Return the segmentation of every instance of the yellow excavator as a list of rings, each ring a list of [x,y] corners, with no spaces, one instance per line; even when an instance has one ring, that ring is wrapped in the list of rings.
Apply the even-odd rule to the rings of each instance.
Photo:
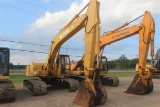
[[[83,28],[85,28],[85,44],[84,65],[84,80],[80,84],[77,95],[74,101],[74,103],[87,107],[102,104],[107,101],[107,93],[105,89],[102,85],[99,76],[101,70],[99,61],[100,53],[99,55],[100,49],[100,35],[99,37],[100,28],[99,7],[100,3],[96,0],[90,0],[90,2],[77,14],[75,16],[53,39],[46,63],[33,63],[26,67],[26,76],[39,77],[39,79],[34,79],[24,80],[24,86],[25,86],[32,91],[34,95],[42,95],[47,93],[47,85],[59,85],[64,87],[68,87],[71,91],[75,91],[79,85],[79,77],[71,78],[67,72],[69,72],[71,67],[70,66],[70,59],[68,55],[61,55],[59,50],[63,43],[64,43],[70,38]],[[139,56],[140,54],[139,63],[139,69],[138,74],[135,78],[130,87],[128,88],[127,93],[140,94],[147,93],[153,91],[149,89],[151,89],[153,85],[151,75],[154,69],[153,67],[148,67],[149,71],[147,74],[144,72],[146,60],[148,52],[149,44],[150,42],[152,45],[152,56],[154,55],[153,51],[154,29],[154,21],[149,12],[146,12],[145,17],[140,25],[136,26],[137,31],[135,31],[135,34],[139,32],[140,37],[140,45]],[[81,12],[88,7],[86,14],[80,16]],[[112,38],[120,38],[121,34],[118,34],[111,37]],[[95,67],[95,59],[98,61]],[[119,29],[114,32],[118,32]],[[130,31],[123,33],[129,33]],[[108,41],[111,38],[107,38]],[[153,28],[153,32],[152,29],[150,29]]]
[[[156,70],[155,69],[153,66],[148,67],[146,66],[146,62],[148,54],[149,49],[149,45],[151,45],[151,54],[150,54],[152,59],[153,59],[154,53],[154,41],[155,25],[154,20],[151,15],[147,10],[143,15],[144,17],[141,23],[137,25],[131,26],[133,27],[123,29],[121,28],[123,28],[129,24],[130,23],[134,21],[134,20],[128,23],[127,23],[111,32],[109,32],[104,36],[101,37],[101,49],[103,49],[107,42],[109,44],[111,43],[125,38],[136,34],[139,34],[139,56],[138,69],[138,73],[134,78],[134,79],[129,87],[126,92],[126,93],[137,94],[139,95],[149,93],[153,91],[152,73]],[[145,69],[148,69],[148,72],[145,72]],[[122,30],[120,32],[120,28]]]
[[[9,68],[10,54],[10,50],[9,48],[1,47],[0,48],[0,103],[12,102],[15,101],[15,96],[16,90],[14,84],[13,85],[12,81],[9,80]]]
[[[140,95],[149,93],[153,91],[152,73],[156,70],[155,69],[153,66],[148,67],[147,65],[146,67],[146,62],[148,54],[149,45],[151,45],[151,56],[153,60],[154,52],[154,39],[155,25],[154,20],[151,15],[150,12],[146,11],[143,15],[137,18],[137,19],[143,16],[145,16],[144,17],[141,23],[128,28],[123,28],[125,27],[131,23],[132,21],[128,23],[126,23],[122,26],[110,32],[109,32],[100,38],[100,50],[102,50],[105,46],[120,40],[134,35],[137,34],[139,34],[139,58],[138,73],[134,78],[134,79],[131,84],[128,88],[126,92],[126,93]],[[81,85],[78,91],[78,93],[76,97],[77,103],[84,106],[83,102],[86,100],[87,96],[87,95],[84,85]],[[104,60],[100,59],[105,57],[101,55],[98,57],[101,57],[95,65],[100,64],[99,75],[101,71],[102,74],[103,72],[103,67],[102,65],[103,61]],[[82,60],[85,59],[85,54],[82,59],[80,64],[82,66],[77,66],[79,71],[82,67],[83,70],[83,62]],[[145,71],[145,69],[148,69],[148,72]],[[82,84],[84,84],[83,81]],[[95,58],[96,60],[96,57]]]
[[[85,76],[84,80],[80,86],[82,87],[78,88],[83,90],[84,91],[79,90],[78,92],[78,96],[76,98],[74,102],[77,104],[84,106],[90,106],[102,104],[106,102],[107,98],[107,93],[106,91],[99,80],[99,67],[94,67],[94,58],[95,56],[99,56],[99,45],[100,39],[99,41],[100,36],[99,31],[100,33],[100,26],[99,9],[100,3],[96,0],[90,0],[90,2],[77,14],[75,16],[53,39],[46,63],[33,63],[30,65],[26,67],[26,75],[29,76],[35,77],[39,77],[39,79],[34,79],[24,80],[23,84],[29,89],[33,92],[34,95],[41,95],[46,94],[47,90],[47,85],[59,85],[69,87],[71,92],[72,91],[77,90],[77,86],[79,86],[79,81],[75,79],[71,78],[69,78],[67,73],[70,67],[66,66],[68,63],[70,66],[70,60],[68,55],[60,55],[60,48],[62,45],[64,43],[70,38],[83,28],[85,28],[85,49],[84,68]],[[84,9],[88,8],[86,14],[80,15]],[[86,97],[81,97],[84,93]]]
[[[156,57],[154,61],[154,66],[146,66],[146,61],[148,54],[149,44],[151,44],[151,56],[153,59],[154,53],[154,35],[155,27],[154,20],[151,15],[150,12],[146,11],[143,15],[131,21],[126,23],[118,28],[103,35],[100,39],[100,45],[101,55],[99,59],[99,65],[101,69],[101,73],[99,74],[106,74],[108,73],[108,69],[103,69],[105,68],[109,68],[105,66],[109,63],[107,63],[107,58],[104,56],[102,56],[103,51],[105,46],[110,45],[110,44],[126,38],[134,35],[139,34],[139,62],[138,69],[136,70],[138,73],[134,80],[126,92],[128,93],[137,94],[144,94],[152,91],[153,89],[153,84],[151,78],[151,74],[155,71],[154,68],[154,67],[158,66],[157,62],[159,61],[158,58],[160,59],[159,54],[157,51]],[[99,77],[103,85],[105,84],[114,85],[112,86],[118,85],[119,81],[118,80],[116,76],[116,78],[108,76],[100,75]],[[72,70],[78,72],[77,74],[79,74],[83,75],[83,71],[84,67],[83,65],[84,55],[81,60],[76,63],[72,64]],[[130,23],[136,20],[144,15],[143,20],[140,24],[125,28],[124,27],[128,26]],[[146,73],[144,70],[145,67],[147,69],[149,73]],[[154,72],[154,73],[155,74],[157,72]]]

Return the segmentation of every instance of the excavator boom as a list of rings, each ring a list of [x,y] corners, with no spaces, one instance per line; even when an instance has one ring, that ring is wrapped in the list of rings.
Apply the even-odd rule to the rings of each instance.
[[[134,26],[118,31],[114,32],[109,32],[106,34],[102,36],[101,35],[100,42],[100,49],[102,50],[104,47],[113,43],[124,39],[134,35],[138,33],[141,28],[142,27],[138,25],[134,25]]]
[[[86,21],[87,17],[86,15],[82,15],[82,16],[77,18],[77,20],[64,28],[63,29],[60,33],[56,35],[52,42],[50,51],[48,57],[48,61],[47,59],[46,64],[44,68],[45,68],[47,72],[50,71],[52,71],[54,62],[53,58],[54,60],[56,56],[58,51],[63,43],[65,42],[79,31],[85,26],[85,23],[84,22]]]

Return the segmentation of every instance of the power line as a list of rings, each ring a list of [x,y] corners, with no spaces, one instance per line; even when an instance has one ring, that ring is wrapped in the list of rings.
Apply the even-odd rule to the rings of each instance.
[[[0,39],[0,41],[9,42],[15,43],[26,44],[31,45],[44,46],[51,47],[48,45],[36,44],[32,43],[20,42],[8,40]],[[85,51],[82,49],[69,48],[61,47],[62,49],[73,50],[80,50]]]
[[[27,10],[20,8],[12,6],[11,6],[4,4],[0,4],[2,6],[3,6],[15,9],[22,11],[23,11],[34,14],[40,15],[40,13],[35,12],[28,10]]]
[[[0,4],[1,5],[0,8],[6,9],[11,11],[15,11],[21,13],[29,15],[36,16],[40,17],[40,13],[38,13],[30,11],[23,9],[11,6],[5,5]],[[63,23],[66,23],[66,21],[59,20],[59,21],[57,20],[59,19],[54,19],[54,21],[56,21]],[[50,16],[49,16],[50,17],[46,17],[52,19],[54,18]],[[22,10],[22,11],[21,12],[21,10]],[[31,12],[33,13],[30,13]],[[67,14],[66,13],[66,15],[67,15]]]
[[[21,2],[21,3],[33,6],[43,9],[49,9],[47,7],[43,7],[32,3],[26,2],[20,0],[16,0],[17,2]]]
[[[11,11],[15,11],[21,13],[33,16],[39,16],[31,13],[30,13],[18,10],[14,10],[10,8],[2,6],[0,6],[0,8],[6,9]]]
[[[119,54],[124,55],[128,55],[139,56],[134,54],[129,54],[117,53],[105,52],[102,53],[114,54]]]
[[[40,16],[40,13],[35,12],[27,10],[20,8],[12,6],[11,6],[4,4],[0,4],[1,6],[0,7],[5,9],[18,12],[30,15],[36,16]],[[30,3],[19,0],[16,1],[20,2],[31,5],[42,8],[48,9],[48,8],[37,5]],[[73,16],[70,14],[65,14],[65,15],[69,16]],[[63,20],[59,21],[60,22],[64,23],[67,21],[61,21]],[[54,18],[52,17],[50,16],[50,18]],[[48,16],[47,18],[49,18]],[[16,10],[15,11],[15,9],[16,9]],[[18,9],[18,10],[17,11],[17,9]],[[31,13],[30,14],[30,12],[31,12]],[[58,22],[58,19],[57,20]],[[64,18],[64,20],[65,20],[65,19]]]
[[[15,43],[26,44],[33,45],[44,46],[51,47],[49,45],[37,44],[31,43],[21,42],[9,40],[0,39],[0,41],[9,42]],[[70,48],[61,47],[61,48],[69,50],[79,50],[86,51],[82,49]],[[126,45],[129,46],[136,46],[137,48],[137,45]],[[157,43],[154,45],[158,44],[158,42],[154,42]],[[104,52],[107,53],[111,53],[109,52]],[[116,52],[115,54],[117,54]],[[133,55],[132,53],[131,55]],[[155,45],[155,47],[156,47],[156,46]],[[158,47],[157,46],[157,48],[158,48]]]
[[[48,46],[49,48],[49,45],[36,44],[30,43],[20,42],[8,40],[0,39],[0,41],[10,42],[15,43],[26,44],[33,45],[44,46]]]
[[[16,49],[10,48],[12,50],[21,51],[25,52],[23,51],[28,52],[36,53],[49,54],[45,52],[40,52],[27,50]],[[115,53],[105,52],[103,53],[116,54],[121,54],[123,53]],[[81,56],[73,55],[69,55],[69,56],[76,57],[83,57]],[[130,55],[137,56],[139,55],[130,54],[122,54],[124,55]],[[107,60],[108,59],[116,60],[117,59],[109,58],[107,56]]]
[[[17,49],[9,48],[12,50],[23,51],[27,52],[36,53],[48,54],[49,53],[41,52],[34,51],[26,50]]]
[[[19,51],[27,52],[38,53],[47,54],[49,53],[41,52],[33,51],[27,50],[15,49],[11,48],[9,49]],[[81,56],[70,55],[68,56],[79,57],[83,57]]]
[[[6,9],[11,11],[15,11],[21,13],[29,15],[36,16],[40,17],[41,14],[36,12],[31,11],[20,8],[16,7],[3,4],[0,4],[0,8]],[[58,22],[65,23],[65,21],[58,21],[58,19],[56,19]],[[52,19],[53,19],[53,17],[49,16],[51,17],[46,17]]]
[[[48,45],[36,44],[32,43],[20,42],[8,40],[0,39],[0,41],[9,42],[15,43],[26,44],[33,45],[44,46],[51,47]],[[115,54],[119,54],[123,55],[121,54],[125,55],[129,55],[138,56],[134,54],[130,54],[116,53],[108,52],[104,52],[102,53]],[[62,49],[71,50],[77,50],[86,51],[82,49],[69,48],[61,47]],[[42,52],[41,52],[39,53],[44,53]],[[157,46],[157,48],[158,48],[158,47]]]

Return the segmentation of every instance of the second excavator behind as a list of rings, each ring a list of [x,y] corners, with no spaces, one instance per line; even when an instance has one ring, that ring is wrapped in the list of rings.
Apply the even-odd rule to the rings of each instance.
[[[158,66],[157,60],[158,62],[159,60],[159,54],[157,51],[156,57],[154,61],[154,65],[156,66],[147,66],[145,67],[147,57],[148,55],[149,44],[151,43],[151,56],[153,59],[154,53],[154,33],[155,29],[154,20],[151,15],[150,12],[146,11],[143,15],[131,21],[126,23],[123,25],[112,31],[108,32],[102,36],[101,35],[100,42],[100,49],[102,53],[100,54],[103,54],[104,47],[118,41],[129,37],[135,35],[139,33],[139,69],[135,70],[139,73],[138,74],[130,86],[127,91],[127,93],[138,94],[144,94],[152,91],[153,89],[153,84],[151,79],[151,75],[155,70],[154,69],[154,67]],[[112,86],[114,86],[118,85],[119,82],[118,82],[117,78],[112,77],[108,76],[100,75],[100,77],[102,84],[108,84]],[[83,63],[84,55],[81,60],[76,63],[73,64],[72,70],[77,71],[78,71],[79,74],[83,75],[83,70],[84,68]],[[104,70],[106,71],[104,73],[103,64],[104,62],[107,63],[107,60],[103,60],[107,58],[106,57],[101,55],[99,59],[99,63],[101,67],[101,74],[106,74],[108,73],[108,69]],[[141,17],[144,16],[143,19],[143,21],[139,24],[123,29],[125,27],[129,25],[130,23],[139,18]],[[147,69],[149,73],[147,73],[144,71],[144,67],[145,68]],[[157,73],[159,72],[155,72],[154,73],[154,74]]]

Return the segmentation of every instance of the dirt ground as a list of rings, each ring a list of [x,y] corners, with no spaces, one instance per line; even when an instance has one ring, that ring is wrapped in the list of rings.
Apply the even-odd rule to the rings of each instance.
[[[108,98],[107,102],[103,105],[97,106],[100,107],[142,107],[160,107],[160,79],[153,79],[154,85],[154,90],[152,93],[145,95],[140,96],[138,95],[133,95],[124,93],[130,84],[133,79],[133,77],[120,77],[120,85],[117,87],[113,87],[105,86],[106,89],[108,94]],[[68,92],[68,90],[66,89],[60,89],[53,87],[54,88],[49,88],[48,91],[47,95],[41,96],[32,96],[31,92],[23,87],[20,83],[19,85],[16,85],[17,90],[16,93],[16,101],[12,103],[10,103],[0,104],[0,107],[79,107],[79,106],[73,103],[73,101],[76,95],[76,92]]]

